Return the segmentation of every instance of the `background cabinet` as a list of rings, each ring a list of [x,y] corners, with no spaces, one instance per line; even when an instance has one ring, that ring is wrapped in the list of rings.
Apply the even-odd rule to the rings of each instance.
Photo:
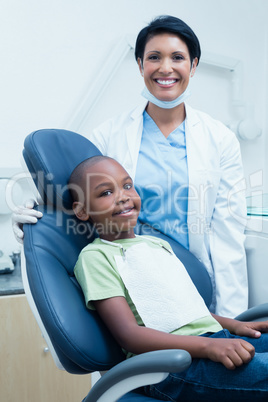
[[[25,402],[81,402],[89,391],[91,384],[91,375],[74,375],[58,369],[55,365],[51,355],[46,351],[46,344],[39,328],[30,309],[25,295],[18,295],[14,296],[0,296],[0,400],[4,402],[12,402],[16,401]]]

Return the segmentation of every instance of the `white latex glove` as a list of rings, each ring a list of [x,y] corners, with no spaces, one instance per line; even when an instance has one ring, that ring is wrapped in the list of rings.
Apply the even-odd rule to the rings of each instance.
[[[26,223],[35,224],[39,218],[43,216],[42,212],[34,210],[33,207],[37,204],[35,200],[31,199],[27,201],[26,201],[25,205],[16,207],[13,211],[12,218],[12,226],[14,234],[16,239],[19,243],[23,244],[23,239],[24,235],[23,228],[23,224]]]

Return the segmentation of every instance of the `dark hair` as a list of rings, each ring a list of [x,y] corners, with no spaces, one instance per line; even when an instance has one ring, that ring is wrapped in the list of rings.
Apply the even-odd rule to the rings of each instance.
[[[78,164],[72,172],[68,181],[68,186],[73,202],[79,200],[79,195],[81,195],[84,187],[83,185],[85,178],[85,171],[100,161],[109,159],[111,160],[115,160],[112,158],[107,156],[101,155],[96,155],[85,160]]]
[[[136,60],[140,59],[143,60],[144,52],[146,44],[153,36],[163,33],[173,33],[175,34],[186,43],[189,51],[191,62],[191,64],[196,56],[199,62],[201,55],[201,51],[199,41],[197,37],[191,28],[184,22],[178,18],[172,16],[166,15],[161,16],[157,17],[147,26],[140,31],[137,37],[135,49],[135,56]]]

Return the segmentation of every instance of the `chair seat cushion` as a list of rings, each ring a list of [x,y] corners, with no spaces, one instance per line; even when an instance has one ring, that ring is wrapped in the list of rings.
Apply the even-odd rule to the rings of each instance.
[[[139,391],[133,391],[129,393],[128,393],[124,396],[122,398],[118,399],[118,402],[154,402],[158,401],[159,402],[159,399],[157,399],[150,397],[146,396]]]

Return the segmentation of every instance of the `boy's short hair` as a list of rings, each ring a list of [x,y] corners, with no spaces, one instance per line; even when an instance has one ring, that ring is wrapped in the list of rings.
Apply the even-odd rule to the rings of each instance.
[[[83,183],[85,178],[84,174],[89,168],[97,163],[102,160],[109,159],[114,159],[107,156],[101,155],[96,155],[85,160],[78,164],[72,172],[68,181],[68,186],[73,202],[79,201],[79,192],[83,190]]]
[[[137,37],[135,49],[135,57],[137,61],[139,57],[143,61],[145,47],[147,43],[150,39],[156,35],[163,33],[171,33],[175,34],[183,40],[186,44],[190,55],[191,64],[196,56],[199,62],[201,55],[200,43],[197,37],[191,28],[183,21],[176,17],[165,15],[157,17],[148,25],[141,30]]]

